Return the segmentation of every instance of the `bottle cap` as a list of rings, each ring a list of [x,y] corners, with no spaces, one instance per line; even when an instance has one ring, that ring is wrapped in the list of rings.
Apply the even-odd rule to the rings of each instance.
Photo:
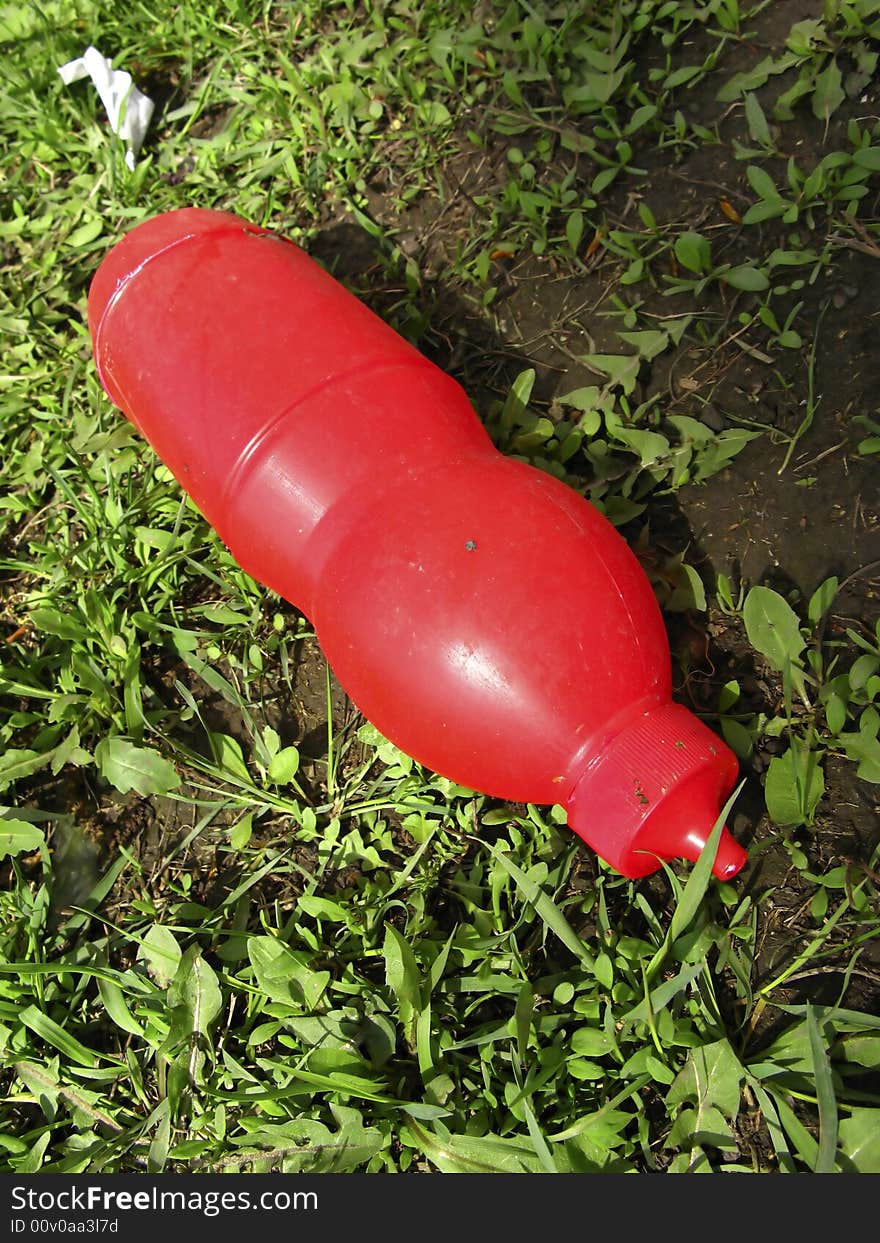
[[[568,801],[568,824],[609,864],[626,877],[639,878],[658,870],[662,862],[678,857],[697,860],[735,783],[739,762],[730,749],[686,708],[672,703],[654,708],[626,726],[598,754],[577,782]],[[712,870],[719,879],[730,880],[744,865],[748,856],[724,827]]]

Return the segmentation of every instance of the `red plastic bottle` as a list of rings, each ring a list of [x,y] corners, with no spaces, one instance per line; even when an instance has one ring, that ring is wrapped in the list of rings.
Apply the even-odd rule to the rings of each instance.
[[[246,571],[306,613],[341,684],[364,715],[387,737],[428,767],[466,786],[506,800],[565,805],[571,827],[618,871],[635,878],[657,870],[660,858],[697,857],[738,774],[734,754],[688,710],[672,703],[668,641],[651,586],[629,547],[599,511],[565,484],[496,450],[460,387],[409,345],[295,245],[226,213],[186,209],[156,217],[132,230],[103,261],[89,292],[89,318],[97,367],[107,394],[138,426]],[[730,878],[743,866],[747,855],[724,830],[714,865],[716,876]]]

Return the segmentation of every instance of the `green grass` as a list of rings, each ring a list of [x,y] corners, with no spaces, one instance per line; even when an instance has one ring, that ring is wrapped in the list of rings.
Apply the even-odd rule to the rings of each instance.
[[[322,666],[307,622],[240,571],[155,457],[110,407],[95,377],[83,314],[88,281],[112,242],[141,218],[187,204],[228,208],[309,244],[333,221],[354,221],[371,242],[391,321],[430,347],[438,343],[432,289],[445,284],[485,317],[502,305],[504,258],[606,283],[601,340],[575,357],[572,382],[551,405],[538,399],[533,366],[480,409],[498,445],[569,481],[621,524],[680,487],[707,480],[760,435],[785,467],[821,409],[813,387],[816,280],[842,246],[877,246],[877,223],[859,212],[880,163],[880,125],[859,111],[838,123],[877,62],[880,12],[870,0],[816,5],[816,17],[737,70],[766,4],[635,2],[475,7],[456,0],[365,4],[310,1],[292,7],[253,3],[115,7],[76,3],[0,7],[3,40],[2,443],[6,490],[0,501],[3,642],[0,658],[0,851],[9,885],[0,897],[0,1167],[10,1171],[495,1171],[878,1170],[880,1020],[848,1001],[878,932],[877,858],[818,867],[808,849],[831,758],[880,780],[880,629],[829,627],[840,583],[830,579],[803,601],[758,584],[705,583],[682,552],[657,575],[664,607],[726,618],[775,692],[758,707],[734,678],[719,689],[713,722],[746,763],[768,738],[777,749],[760,782],[767,812],[753,857],[784,854],[804,907],[775,957],[764,942],[783,903],[775,888],[711,881],[706,858],[636,885],[587,857],[556,808],[505,808],[421,769],[352,714]],[[642,381],[687,347],[708,367],[737,345],[767,359],[799,358],[807,415],[790,431],[737,422],[717,433]],[[698,206],[658,220],[640,159],[724,150],[741,171],[736,230],[707,223]],[[133,174],[87,82],[64,88],[55,69],[92,42],[163,102]],[[498,173],[475,189],[432,274],[423,272],[400,236],[407,212],[426,202],[444,210],[444,162],[459,152],[499,156]],[[687,114],[687,92],[702,87],[742,109],[746,130],[733,144]],[[311,702],[325,739],[307,746],[284,710],[304,665],[320,680]],[[789,151],[787,126],[806,115],[828,136],[813,167]],[[834,1000],[816,1004],[811,988],[831,977]]]

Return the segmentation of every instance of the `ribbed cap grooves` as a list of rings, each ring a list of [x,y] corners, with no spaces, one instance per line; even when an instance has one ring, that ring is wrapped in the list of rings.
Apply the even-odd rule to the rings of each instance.
[[[717,736],[684,707],[671,703],[657,707],[627,726],[594,760],[575,787],[568,806],[570,826],[605,860],[625,875],[640,876],[656,869],[656,861],[635,851],[651,849],[652,821],[656,822],[660,856],[667,856],[669,843],[680,834],[681,854],[691,855],[685,847],[695,834],[707,836],[726,798],[735,783],[738,766],[735,756]]]

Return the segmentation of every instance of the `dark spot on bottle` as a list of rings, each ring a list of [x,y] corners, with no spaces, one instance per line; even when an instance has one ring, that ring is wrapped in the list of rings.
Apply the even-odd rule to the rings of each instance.
[[[465,549],[470,552],[475,551],[477,547],[476,541],[469,539],[465,544]]]

